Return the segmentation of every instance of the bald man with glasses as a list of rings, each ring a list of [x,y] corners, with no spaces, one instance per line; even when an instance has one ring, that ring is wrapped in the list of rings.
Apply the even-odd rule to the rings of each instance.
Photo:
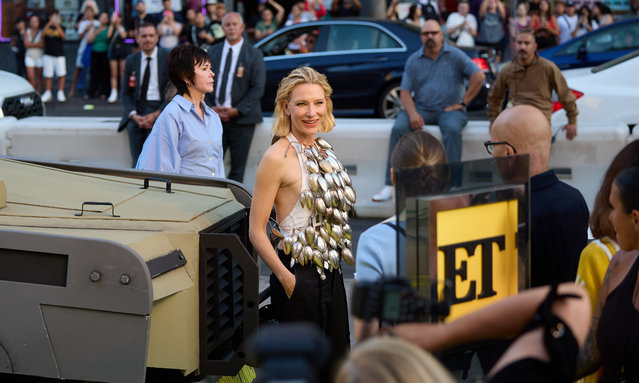
[[[587,244],[587,235],[589,215],[588,209],[582,194],[576,189],[559,180],[553,170],[549,169],[549,162],[551,143],[551,131],[548,119],[539,109],[529,105],[518,105],[503,111],[494,121],[490,134],[490,140],[483,143],[489,153],[494,157],[512,156],[518,154],[528,154],[530,163],[530,176],[531,282],[532,287],[575,280],[580,253]]]
[[[392,183],[390,177],[390,156],[396,144],[402,136],[412,131],[421,130],[425,124],[437,124],[441,131],[448,162],[457,162],[461,160],[462,144],[461,132],[467,122],[466,107],[475,97],[481,88],[485,75],[463,51],[444,42],[443,34],[439,23],[434,20],[427,20],[422,27],[420,35],[423,46],[409,57],[406,63],[400,87],[400,98],[404,109],[395,120],[390,137],[385,182],[385,186],[371,199],[376,202],[385,201],[392,199]],[[468,79],[468,87],[464,87]]]

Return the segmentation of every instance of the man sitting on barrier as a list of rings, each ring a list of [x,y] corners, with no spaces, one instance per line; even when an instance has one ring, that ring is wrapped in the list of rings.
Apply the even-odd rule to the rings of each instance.
[[[390,158],[396,144],[402,136],[414,130],[422,130],[424,124],[439,124],[448,162],[460,162],[462,153],[462,143],[461,132],[467,122],[466,105],[472,101],[479,91],[486,76],[469,57],[459,49],[444,42],[440,24],[434,20],[427,20],[421,28],[421,39],[423,46],[409,57],[406,63],[401,85],[400,98],[405,111],[400,112],[393,126],[390,137],[385,180],[385,186],[371,198],[375,203],[392,199],[392,183],[390,177]],[[468,78],[468,86],[464,93],[464,82]]]

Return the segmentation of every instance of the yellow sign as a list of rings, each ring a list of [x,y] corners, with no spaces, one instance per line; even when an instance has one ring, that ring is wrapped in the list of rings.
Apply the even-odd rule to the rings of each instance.
[[[439,280],[444,279],[449,280],[452,294],[450,315],[445,320],[449,321],[476,310],[518,292],[518,253],[516,240],[518,223],[518,201],[514,199],[504,201],[457,209],[441,211],[437,212],[437,274]]]

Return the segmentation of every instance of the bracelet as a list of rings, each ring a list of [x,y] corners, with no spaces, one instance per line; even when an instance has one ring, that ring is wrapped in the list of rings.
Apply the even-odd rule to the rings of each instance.
[[[463,99],[459,104],[463,106],[465,108],[467,106],[463,101]]]

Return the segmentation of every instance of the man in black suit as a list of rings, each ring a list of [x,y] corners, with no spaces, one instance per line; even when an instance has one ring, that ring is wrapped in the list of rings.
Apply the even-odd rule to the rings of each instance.
[[[209,48],[208,52],[212,63],[212,70],[216,76],[214,93],[207,94],[206,101],[219,115],[223,125],[223,144],[224,152],[229,147],[231,158],[231,168],[227,178],[241,182],[243,181],[245,167],[256,123],[262,122],[261,100],[265,86],[265,66],[262,53],[243,39],[244,23],[240,15],[234,11],[226,14],[222,20],[222,27],[226,35],[224,43],[216,44]]]
[[[137,160],[147,136],[150,132],[165,103],[165,90],[168,80],[167,64],[168,50],[157,47],[158,35],[154,24],[146,22],[140,25],[136,35],[136,40],[142,50],[127,57],[122,81],[120,95],[124,109],[118,132],[127,129],[129,136],[130,148],[133,162],[131,166],[135,167]]]

